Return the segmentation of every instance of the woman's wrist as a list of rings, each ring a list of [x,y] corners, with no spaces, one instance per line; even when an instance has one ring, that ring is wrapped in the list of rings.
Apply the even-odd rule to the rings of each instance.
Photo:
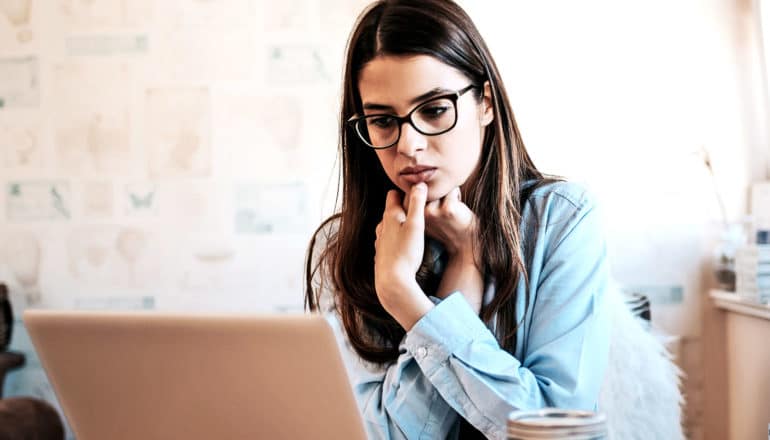
[[[483,276],[474,257],[465,255],[450,256],[445,268],[439,288],[437,293],[440,298],[444,298],[459,290],[476,313],[480,313],[483,297],[484,283]]]
[[[407,285],[393,285],[383,290],[378,296],[383,307],[407,332],[427,313],[434,307],[433,302],[427,297],[415,280],[414,282]]]
[[[454,252],[448,252],[448,259],[447,266],[462,267],[468,268],[471,266],[479,268],[479,258],[472,246],[467,246]]]

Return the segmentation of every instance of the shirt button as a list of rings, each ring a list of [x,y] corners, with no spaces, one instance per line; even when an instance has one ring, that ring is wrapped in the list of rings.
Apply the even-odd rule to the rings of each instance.
[[[419,359],[422,359],[427,356],[427,348],[423,346],[420,346],[416,351],[416,352],[415,356]]]

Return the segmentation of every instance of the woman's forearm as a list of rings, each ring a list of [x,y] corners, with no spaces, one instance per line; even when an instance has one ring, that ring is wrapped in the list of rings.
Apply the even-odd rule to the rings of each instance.
[[[478,314],[481,308],[484,288],[484,279],[482,274],[475,263],[473,258],[465,258],[458,255],[450,257],[442,277],[437,293],[438,298],[445,298],[453,292],[460,291],[468,302],[473,310]]]

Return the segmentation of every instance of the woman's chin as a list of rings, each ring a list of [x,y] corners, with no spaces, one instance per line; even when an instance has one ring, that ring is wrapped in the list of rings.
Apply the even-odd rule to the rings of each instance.
[[[452,188],[446,188],[439,185],[429,185],[428,190],[427,198],[427,202],[430,202],[442,199],[451,192]]]
[[[430,182],[425,182],[428,186],[427,202],[430,202],[442,199],[454,188],[437,181],[428,181]],[[397,185],[402,192],[406,195],[410,193],[412,185]]]
[[[438,192],[433,191],[429,189],[426,202],[427,203],[442,199],[446,194],[442,194]]]

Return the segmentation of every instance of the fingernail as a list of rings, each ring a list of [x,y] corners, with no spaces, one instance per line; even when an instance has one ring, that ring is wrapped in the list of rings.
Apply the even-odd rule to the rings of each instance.
[[[418,183],[415,187],[415,190],[420,192],[424,191],[427,187],[426,184],[421,182],[422,183]]]

